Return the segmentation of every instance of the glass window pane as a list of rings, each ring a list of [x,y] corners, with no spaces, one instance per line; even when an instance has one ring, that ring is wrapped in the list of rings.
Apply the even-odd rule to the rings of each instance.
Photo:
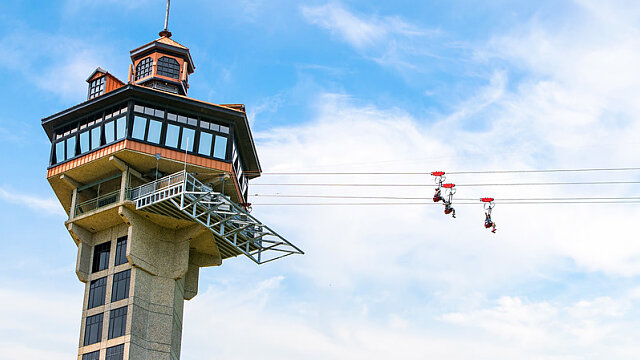
[[[108,334],[108,339],[116,338],[125,335],[126,326],[127,306],[125,306],[110,311],[110,316]]]
[[[152,142],[158,144],[160,143],[160,138],[162,126],[162,122],[155,120],[150,120],[149,125],[149,129],[147,141]]]
[[[180,128],[179,126],[168,124],[166,134],[165,145],[168,146],[176,148],[178,147],[178,143]]]
[[[164,118],[164,111],[160,110],[157,110],[156,108],[155,112],[155,116],[158,117]]]
[[[177,117],[177,121],[183,123],[187,124],[187,117],[179,115]]]
[[[105,140],[107,144],[115,141],[115,123],[116,122],[113,121],[105,123],[104,128],[105,126]]]
[[[220,126],[220,132],[227,134],[229,134],[229,127],[224,126]]]
[[[211,148],[213,137],[213,135],[204,131],[200,133],[200,138],[199,142],[198,153],[203,155],[210,156],[211,152]]]
[[[177,115],[172,113],[167,113],[167,119],[169,120],[176,121],[177,119]]]
[[[116,130],[117,139],[119,140],[124,138],[125,137],[126,123],[126,117],[121,117],[116,120]]]
[[[99,306],[104,305],[105,301],[106,289],[106,282],[107,278],[103,277],[90,282],[90,288],[88,300],[88,304],[87,309],[90,309]]]
[[[124,352],[124,344],[121,344],[116,346],[110,347],[106,349],[106,355],[105,360],[123,360]]]
[[[144,140],[147,119],[135,115],[134,120],[132,136],[135,139]]]
[[[131,270],[128,270],[114,274],[113,278],[112,293],[111,301],[113,302],[121,300],[126,298],[129,296],[130,276]]]
[[[222,136],[216,135],[215,140],[214,150],[214,154],[213,156],[217,158],[224,159],[226,158],[227,138]]]
[[[103,314],[101,313],[96,315],[87,317],[86,320],[85,327],[84,342],[84,346],[96,343],[101,341],[102,336],[102,332]]]
[[[65,160],[65,151],[64,147],[65,143],[64,141],[59,141],[61,142],[56,143],[55,147],[56,157],[56,162],[60,162]]]
[[[212,124],[214,123],[210,124],[210,130],[219,131],[220,131],[220,128],[218,124]]]
[[[115,266],[120,265],[128,262],[126,255],[127,240],[127,236],[123,236],[125,237],[118,238],[116,247]]]
[[[99,360],[100,352],[100,350],[98,350],[88,353],[82,355],[82,360]]]
[[[66,140],[67,146],[66,144],[67,155],[67,159],[74,157],[75,155],[76,149],[75,151],[76,140],[76,136],[69,138]]]
[[[101,134],[101,129],[98,125],[98,127],[92,129],[91,132],[91,148],[92,150],[97,148],[100,146]]]
[[[188,118],[188,125],[197,126],[198,120],[194,118]]]
[[[81,153],[85,153],[89,151],[90,150],[89,137],[89,131],[85,131],[85,132],[80,133],[79,138],[80,136],[80,149]]]
[[[108,268],[108,264],[110,252],[110,248],[111,242],[106,242],[101,244],[94,246],[93,262],[92,268],[92,272],[100,271]]]
[[[134,105],[134,110],[135,112],[144,113],[144,107],[139,105]]]
[[[154,110],[153,108],[145,107],[145,109],[144,113],[148,115],[154,115]]]
[[[194,129],[184,128],[183,128],[181,141],[181,145],[180,147],[182,150],[193,151],[193,147],[195,131]]]

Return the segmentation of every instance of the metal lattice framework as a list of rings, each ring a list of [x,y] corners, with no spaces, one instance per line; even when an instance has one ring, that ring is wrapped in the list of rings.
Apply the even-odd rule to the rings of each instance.
[[[301,250],[255,218],[225,195],[215,191],[210,187],[205,185],[192,175],[184,171],[180,171],[130,190],[130,199],[134,201],[138,209],[176,218],[187,219],[200,223],[212,232],[216,238],[223,240],[217,242],[222,255],[226,257],[244,254],[257,264],[261,264],[293,254],[304,254]]]

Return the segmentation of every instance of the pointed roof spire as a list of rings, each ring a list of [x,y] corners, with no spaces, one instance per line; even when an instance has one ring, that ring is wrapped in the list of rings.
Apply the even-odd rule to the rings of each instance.
[[[164,29],[159,34],[160,37],[165,37],[169,38],[173,35],[172,34],[168,29],[168,22],[170,6],[170,0],[167,0],[166,15],[165,14]]]

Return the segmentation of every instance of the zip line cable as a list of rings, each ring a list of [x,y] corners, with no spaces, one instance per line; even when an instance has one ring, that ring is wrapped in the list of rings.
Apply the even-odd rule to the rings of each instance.
[[[622,171],[640,171],[640,167],[621,167],[619,168],[587,168],[565,169],[550,169],[528,170],[497,170],[475,171],[450,171],[444,172],[448,175],[475,174],[499,174],[522,173],[556,173],[579,172],[599,172]],[[261,175],[430,175],[430,172],[262,172]],[[247,173],[259,173],[256,171],[244,171]]]
[[[331,199],[362,199],[385,200],[432,200],[432,197],[408,197],[386,196],[361,196],[339,195],[295,195],[273,194],[250,194],[250,196],[257,197],[288,198],[308,198]],[[512,201],[577,201],[582,200],[586,201],[591,200],[640,200],[640,196],[636,197],[586,197],[542,198],[496,198],[495,202]],[[458,201],[474,201],[479,200],[479,198],[457,198]]]
[[[412,205],[443,205],[438,203],[422,202],[379,202],[375,203],[361,202],[354,202],[352,203],[253,203],[252,206],[383,206],[387,205],[391,206]],[[608,205],[619,204],[640,204],[640,201],[559,201],[547,202],[533,201],[511,202],[496,202],[496,204],[505,205],[532,205],[555,204],[604,204]],[[478,205],[483,203],[477,202],[454,202],[453,205]]]
[[[455,184],[456,187],[471,187],[494,186],[546,186],[569,185],[603,185],[626,184],[640,184],[640,181],[593,181],[589,182],[534,182],[512,183],[483,183]],[[433,184],[374,184],[352,183],[345,183],[341,184],[337,183],[254,183],[250,186],[307,186],[330,187],[433,187]]]

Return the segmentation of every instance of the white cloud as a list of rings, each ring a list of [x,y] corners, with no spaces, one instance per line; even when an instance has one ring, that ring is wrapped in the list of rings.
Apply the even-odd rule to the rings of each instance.
[[[394,310],[403,312],[403,308],[387,309],[378,314],[355,312],[349,304],[334,305],[335,298],[349,296],[342,292],[331,291],[331,299],[322,296],[320,291],[311,293],[312,303],[301,302],[301,295],[294,295],[279,286],[259,286],[262,291],[252,291],[252,284],[235,281],[222,285],[218,282],[185,305],[185,324],[182,359],[188,360],[214,356],[240,360],[258,352],[266,359],[293,358],[323,359],[386,359],[390,358],[417,359],[431,358],[442,359],[543,359],[547,360],[570,359],[633,359],[640,349],[635,340],[639,334],[631,317],[638,312],[631,307],[633,295],[628,292],[616,298],[606,297],[582,300],[565,305],[543,301],[534,302],[515,296],[504,296],[494,301],[486,301],[480,307],[449,313],[433,318],[399,316]],[[291,285],[287,279],[267,279],[263,283],[284,283],[283,287]],[[246,344],[247,334],[251,334],[250,346]]]
[[[403,71],[407,70],[420,71],[420,67],[415,62],[415,58],[428,57],[441,57],[433,49],[440,44],[434,44],[432,40],[442,33],[437,29],[427,29],[412,24],[399,17],[389,16],[381,16],[357,14],[347,9],[339,2],[330,2],[320,6],[302,6],[301,11],[304,18],[310,23],[318,26],[330,32],[357,50],[364,56],[382,65],[391,67]]]
[[[303,16],[312,23],[320,26],[342,37],[345,41],[354,46],[359,48],[373,45],[387,36],[393,30],[391,21],[379,20],[367,21],[359,18],[345,9],[340,4],[330,3],[316,7],[302,7]]]
[[[41,197],[29,194],[25,194],[9,190],[4,187],[0,187],[0,199],[6,202],[20,206],[24,206],[36,211],[48,214],[61,216],[65,214],[59,202],[55,198],[45,197]]]
[[[41,89],[55,94],[66,100],[86,99],[87,86],[86,79],[98,66],[106,66],[104,60],[110,56],[108,48],[104,43],[98,45],[93,41],[89,41],[57,34],[51,34],[24,28],[20,28],[0,38],[0,45],[5,51],[7,55],[0,58],[0,66],[19,73],[26,79]]]
[[[57,360],[67,359],[76,355],[78,341],[80,312],[82,299],[76,294],[67,294],[50,290],[45,293],[37,290],[27,291],[7,288],[0,289],[0,301],[3,305],[0,309],[0,316],[3,320],[0,324],[0,330],[2,351],[0,355],[0,359],[35,359],[48,358]]]
[[[630,280],[640,274],[640,245],[635,241],[640,211],[633,205],[498,205],[493,213],[499,229],[495,237],[482,227],[482,206],[458,206],[458,219],[445,217],[440,206],[282,207],[259,206],[265,202],[321,202],[315,199],[281,199],[254,197],[254,214],[307,252],[301,259],[288,258],[282,261],[290,271],[279,287],[268,288],[270,301],[258,302],[265,294],[242,297],[243,289],[215,286],[187,305],[185,341],[185,356],[198,359],[210,353],[212,347],[198,345],[205,342],[203,329],[215,329],[215,352],[226,358],[244,358],[257,349],[267,358],[343,358],[554,359],[635,359],[640,351],[637,342],[638,289],[623,289],[623,295],[578,283],[570,292],[568,274]],[[315,116],[308,122],[255,134],[263,166],[271,172],[288,171],[402,171],[524,169],[632,166],[638,162],[637,142],[640,88],[634,82],[638,62],[635,40],[618,31],[625,25],[608,28],[586,7],[577,24],[560,29],[537,21],[495,37],[475,59],[484,64],[500,63],[476,95],[451,106],[454,111],[427,119],[414,116],[399,108],[382,108],[342,94],[325,94],[318,97]],[[302,10],[309,21],[332,31],[360,51],[367,51],[390,37],[383,18],[365,19],[334,4]],[[457,198],[512,197],[628,196],[636,194],[630,186],[526,187],[459,188]],[[325,188],[252,185],[250,193],[314,195],[431,196],[433,188]],[[604,180],[637,180],[636,172],[598,174],[506,175],[449,176],[455,183]],[[429,176],[265,176],[257,182],[398,183],[431,183]],[[243,348],[234,340],[251,331],[259,335],[252,348]],[[196,317],[211,308],[225,309],[224,314]],[[558,293],[535,290],[539,283],[557,289]],[[295,282],[305,283],[301,295],[292,289]]]

